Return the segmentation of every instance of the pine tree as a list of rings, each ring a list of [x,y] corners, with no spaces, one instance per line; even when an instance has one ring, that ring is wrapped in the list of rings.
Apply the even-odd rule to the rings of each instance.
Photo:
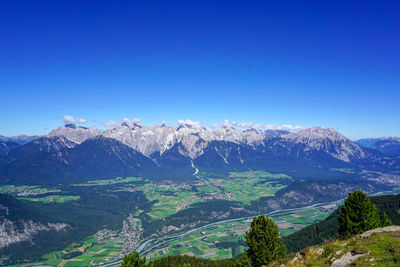
[[[360,190],[350,193],[344,204],[341,208],[338,220],[338,229],[339,235],[343,238],[345,238],[362,233],[371,229],[373,229],[378,227],[390,225],[391,223],[385,214],[380,215],[379,211],[375,205],[373,204],[368,196]]]
[[[235,266],[240,267],[251,267],[252,265],[251,266],[251,261],[246,252],[244,252],[242,256],[241,256],[235,260]]]
[[[385,212],[381,212],[380,215],[380,225],[381,223],[380,227],[383,227],[393,225],[392,221],[390,220]]]
[[[146,266],[146,258],[142,258],[141,260],[139,254],[135,251],[123,257],[123,261],[120,267],[141,267]]]
[[[265,265],[276,259],[278,259],[286,255],[286,248],[282,240],[279,236],[278,228],[270,218],[263,215],[254,218],[251,224],[249,231],[245,233],[246,242],[249,247],[247,251],[247,256],[250,258],[252,266],[258,267],[259,266]]]

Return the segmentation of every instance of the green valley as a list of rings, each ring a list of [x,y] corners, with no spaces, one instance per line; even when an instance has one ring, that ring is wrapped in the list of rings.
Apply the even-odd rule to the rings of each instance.
[[[166,181],[156,182],[140,177],[119,177],[112,179],[98,180],[47,187],[6,185],[1,187],[2,191],[16,197],[24,203],[32,203],[38,211],[72,225],[80,225],[70,234],[66,233],[59,245],[50,251],[45,247],[33,255],[27,255],[23,258],[30,258],[37,264],[57,266],[89,266],[119,261],[123,255],[137,249],[150,260],[170,255],[180,255],[184,254],[214,260],[227,259],[237,256],[245,250],[244,234],[252,218],[261,213],[269,215],[278,226],[281,235],[286,236],[327,217],[336,209],[340,202],[322,197],[319,204],[304,202],[299,202],[291,206],[286,206],[279,201],[285,201],[287,192],[298,194],[309,194],[306,188],[316,182],[300,181],[285,174],[273,173],[262,171],[247,171],[245,172],[229,172],[224,175],[204,172],[199,173],[199,180],[188,182],[178,182]],[[267,205],[282,205],[281,210]],[[318,182],[323,186],[330,185],[325,182]],[[42,233],[38,238],[44,238],[48,237]],[[20,249],[22,256],[26,252]]]

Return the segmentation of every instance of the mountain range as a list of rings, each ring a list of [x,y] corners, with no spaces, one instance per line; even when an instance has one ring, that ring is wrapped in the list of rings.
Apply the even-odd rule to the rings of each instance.
[[[374,149],[380,151],[384,153],[388,153],[400,155],[400,138],[398,137],[388,137],[384,138],[373,138],[361,139],[354,142],[358,144],[361,146]]]
[[[400,170],[400,159],[395,155],[389,154],[396,151],[395,146],[400,144],[399,138],[381,139],[369,144],[362,140],[354,142],[333,129],[317,127],[306,128],[297,132],[279,131],[252,129],[242,130],[229,126],[210,129],[191,124],[146,126],[131,122],[125,122],[109,129],[103,130],[67,124],[53,130],[46,136],[40,137],[21,145],[14,142],[0,142],[0,183],[30,184],[43,183],[54,183],[121,176],[143,176],[156,180],[188,180],[197,179],[200,171],[221,172],[240,170],[264,170],[288,173],[300,179],[321,178],[354,176],[357,171],[377,171],[383,173],[393,173]],[[351,169],[351,172],[336,171],[342,169]]]

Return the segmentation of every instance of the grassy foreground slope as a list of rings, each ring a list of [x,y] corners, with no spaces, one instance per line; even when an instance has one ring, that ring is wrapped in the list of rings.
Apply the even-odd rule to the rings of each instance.
[[[306,248],[296,254],[292,254],[279,261],[273,262],[270,266],[302,266],[335,266],[333,267],[354,265],[355,266],[400,266],[400,226],[390,226],[388,227],[374,229],[352,238],[344,240],[338,240]]]

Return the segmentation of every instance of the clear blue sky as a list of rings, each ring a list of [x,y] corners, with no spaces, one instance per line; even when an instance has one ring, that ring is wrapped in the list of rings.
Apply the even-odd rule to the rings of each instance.
[[[189,119],[211,124],[225,119],[276,125],[284,124],[333,127],[351,138],[374,136],[400,136],[400,1],[147,1],[10,1],[0,2],[0,135],[43,134],[62,124],[64,114],[88,120],[87,126],[110,120],[120,121],[124,117],[139,117],[144,124],[156,124],[163,120],[174,125],[178,119]]]

